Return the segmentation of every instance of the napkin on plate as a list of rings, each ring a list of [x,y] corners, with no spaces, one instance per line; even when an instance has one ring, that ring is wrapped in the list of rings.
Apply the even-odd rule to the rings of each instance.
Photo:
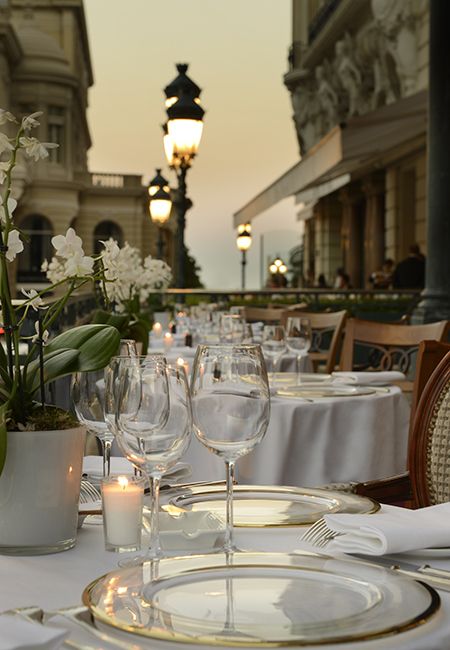
[[[450,547],[450,503],[445,503],[416,510],[412,510],[393,506],[383,505],[381,511],[372,515],[340,514],[325,515],[325,520],[329,528],[337,532],[345,534],[336,537],[328,544],[327,549],[350,553],[356,553],[368,555],[380,555],[396,553],[433,547]]]
[[[340,372],[332,372],[333,382],[340,383],[353,383],[369,385],[383,385],[398,381],[405,381],[406,377],[403,372],[395,371],[376,371],[368,372],[338,371]]]
[[[85,456],[83,460],[83,474],[86,474],[93,482],[98,481],[103,477],[103,460],[101,456]],[[178,463],[163,476],[161,483],[163,485],[169,482],[175,482],[190,476],[191,472],[191,468],[189,464],[185,463]],[[110,474],[113,476],[123,474],[134,474],[134,467],[126,458],[119,456],[113,456],[111,459],[111,465]]]
[[[60,647],[65,638],[69,635],[66,630],[46,627],[37,622],[32,622],[11,614],[0,615],[0,650],[55,650]]]

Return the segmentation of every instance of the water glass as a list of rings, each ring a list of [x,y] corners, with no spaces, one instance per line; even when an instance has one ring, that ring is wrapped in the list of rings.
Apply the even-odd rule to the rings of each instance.
[[[274,325],[265,325],[263,329],[261,346],[264,354],[269,361],[270,359],[272,371],[275,372],[277,364],[286,350],[286,334],[284,326]]]
[[[312,340],[312,330],[310,321],[308,318],[298,317],[288,317],[286,327],[286,341],[288,349],[297,355],[297,374],[299,374],[302,357],[306,356],[311,346]]]

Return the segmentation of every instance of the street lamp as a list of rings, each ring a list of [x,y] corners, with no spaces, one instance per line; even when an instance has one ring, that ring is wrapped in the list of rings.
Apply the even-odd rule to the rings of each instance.
[[[180,288],[184,288],[185,284],[184,261],[184,232],[186,224],[186,212],[193,204],[187,197],[186,175],[193,159],[197,153],[203,129],[203,117],[205,112],[201,105],[199,97],[202,90],[186,75],[188,64],[177,64],[178,75],[164,90],[166,100],[167,124],[163,126],[164,132],[164,148],[170,168],[174,170],[177,176],[178,186],[176,198],[174,202],[177,210],[176,272],[176,285]]]
[[[280,257],[276,257],[273,261],[269,266],[269,272],[271,273],[274,286],[286,286],[285,274],[287,273],[288,269],[286,265]]]
[[[246,252],[250,247],[252,242],[251,235],[251,226],[250,222],[245,224],[241,224],[238,226],[237,245],[238,249],[242,252],[242,259],[241,263],[242,267],[241,276],[241,287],[243,291],[245,288],[245,276],[246,256]]]
[[[158,259],[163,259],[163,254],[164,244],[162,234],[162,226],[168,221],[171,212],[172,204],[168,182],[161,174],[161,169],[157,168],[155,177],[151,180],[148,188],[149,196],[149,210],[152,221],[158,226],[158,234],[157,251]]]

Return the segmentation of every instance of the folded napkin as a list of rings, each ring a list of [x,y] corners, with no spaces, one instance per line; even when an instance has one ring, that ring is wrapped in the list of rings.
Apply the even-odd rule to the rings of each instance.
[[[325,515],[325,520],[329,528],[343,534],[335,538],[328,544],[327,549],[350,553],[356,553],[368,555],[380,555],[396,553],[433,547],[450,547],[450,502],[416,510],[411,510],[393,506],[383,505],[381,511],[372,515],[340,514]]]
[[[346,372],[332,372],[333,381],[337,383],[353,383],[369,385],[379,385],[388,384],[393,382],[406,380],[404,373],[397,371],[383,371],[361,372],[352,372],[350,371]]]
[[[65,638],[69,635],[66,630],[51,628],[44,626],[39,623],[26,620],[14,615],[5,614],[0,616],[0,650],[55,650],[60,647]]]
[[[101,456],[85,456],[83,460],[83,474],[88,475],[90,479],[99,480],[103,477],[103,460]],[[178,463],[165,474],[162,479],[161,484],[178,481],[189,477],[191,473],[191,468],[189,464],[185,463]],[[126,458],[119,456],[112,456],[111,462],[110,475],[121,475],[134,474],[134,467]]]

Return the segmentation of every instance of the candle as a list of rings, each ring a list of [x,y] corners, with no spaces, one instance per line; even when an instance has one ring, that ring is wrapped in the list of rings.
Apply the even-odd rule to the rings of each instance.
[[[121,551],[139,550],[141,541],[142,517],[144,486],[145,478],[121,476],[115,477],[109,476],[102,480],[101,486],[103,510],[103,516],[105,539],[106,550]]]
[[[181,357],[179,357],[176,362],[178,366],[183,367],[186,373],[187,377],[189,377],[189,364]]]
[[[163,343],[164,347],[166,351],[169,351],[173,344],[173,338],[172,334],[167,332],[167,333],[164,334]]]
[[[161,323],[157,322],[155,322],[152,328],[152,330],[155,336],[159,338],[162,334],[162,327]]]

